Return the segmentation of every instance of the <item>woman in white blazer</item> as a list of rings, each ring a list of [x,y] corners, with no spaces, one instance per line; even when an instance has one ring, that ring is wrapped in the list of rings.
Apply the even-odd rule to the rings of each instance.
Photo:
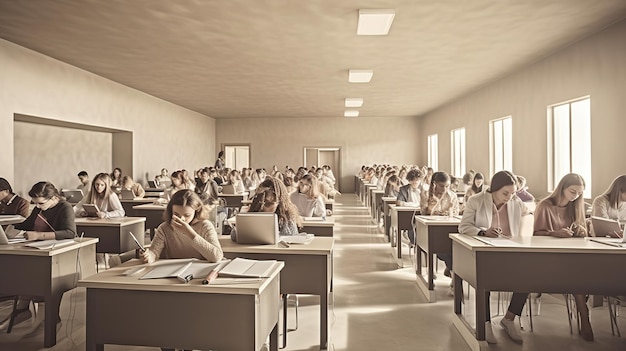
[[[500,171],[493,176],[489,188],[469,198],[466,204],[462,219],[459,225],[459,233],[467,235],[493,237],[515,237],[520,235],[521,230],[522,216],[529,214],[527,207],[516,195],[516,177],[509,171]],[[528,293],[514,293],[505,316],[499,323],[514,341],[521,343],[522,339],[519,327],[514,322],[515,315],[520,315],[527,298]],[[497,343],[491,325],[489,303],[489,294],[487,294],[486,303],[487,312],[486,339],[488,343]]]

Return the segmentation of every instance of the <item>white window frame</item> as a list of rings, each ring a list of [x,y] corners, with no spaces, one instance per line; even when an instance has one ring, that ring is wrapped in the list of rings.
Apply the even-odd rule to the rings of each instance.
[[[579,173],[583,178],[586,185],[583,196],[591,199],[591,186],[592,182],[591,175],[592,166],[591,153],[591,99],[589,95],[579,98],[547,106],[548,138],[548,192],[553,191],[562,177],[568,173]]]
[[[458,177],[462,177],[466,172],[466,164],[465,133],[465,128],[459,128],[451,130],[451,172],[450,174]]]
[[[497,172],[504,170],[513,172],[512,161],[512,140],[513,136],[512,127],[512,116],[508,116],[492,120],[489,122],[490,146],[490,171],[491,177]]]
[[[433,135],[428,135],[428,166],[432,168],[433,170],[437,170],[439,169],[438,164],[438,134],[431,134]]]

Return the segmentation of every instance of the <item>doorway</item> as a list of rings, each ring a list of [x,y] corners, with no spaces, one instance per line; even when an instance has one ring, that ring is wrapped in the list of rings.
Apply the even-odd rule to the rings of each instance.
[[[336,179],[335,188],[341,192],[342,192],[341,187],[341,148],[337,147],[304,147],[304,160],[303,164],[305,167],[318,166],[320,167],[325,165],[329,165]]]
[[[240,171],[244,168],[248,168],[250,164],[250,144],[240,144],[238,145],[223,145],[225,160],[225,167],[232,169],[235,169]]]

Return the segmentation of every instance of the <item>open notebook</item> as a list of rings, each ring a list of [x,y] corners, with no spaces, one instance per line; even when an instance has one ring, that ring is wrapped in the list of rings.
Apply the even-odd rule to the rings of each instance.
[[[219,264],[195,259],[168,259],[166,260],[160,260],[146,267],[152,268],[145,274],[138,279],[177,278],[182,281],[186,281],[185,277],[192,277],[188,279],[198,279],[206,277],[210,271]]]
[[[34,241],[30,242],[24,246],[45,250],[48,250],[69,245],[75,242],[74,239],[64,239],[62,240],[48,240]]]
[[[16,230],[12,225],[8,225],[6,233],[2,226],[0,226],[0,245],[5,245],[25,242],[27,240],[23,236],[24,231]]]
[[[233,277],[244,277],[255,278],[268,277],[276,262],[275,260],[254,260],[242,258],[235,258],[218,272],[220,276]]]

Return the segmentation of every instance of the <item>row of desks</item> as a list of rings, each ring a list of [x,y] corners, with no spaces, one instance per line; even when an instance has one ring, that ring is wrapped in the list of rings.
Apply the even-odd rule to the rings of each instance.
[[[172,279],[139,280],[135,277],[126,277],[122,273],[127,267],[115,268],[80,281],[79,286],[87,287],[87,350],[103,350],[105,344],[116,344],[173,347],[191,349],[258,350],[269,334],[271,350],[277,350],[277,325],[279,310],[279,294],[308,294],[320,296],[320,348],[327,349],[329,336],[328,305],[332,276],[333,238],[316,237],[310,244],[286,248],[275,245],[239,245],[226,238],[219,238],[226,257],[230,258],[241,257],[262,260],[276,260],[284,263],[279,277],[276,271],[271,277],[260,282],[239,285],[207,286],[200,285],[200,280],[194,280],[189,284],[181,284]],[[189,325],[172,332],[171,325]],[[229,316],[227,324],[220,316]]]

